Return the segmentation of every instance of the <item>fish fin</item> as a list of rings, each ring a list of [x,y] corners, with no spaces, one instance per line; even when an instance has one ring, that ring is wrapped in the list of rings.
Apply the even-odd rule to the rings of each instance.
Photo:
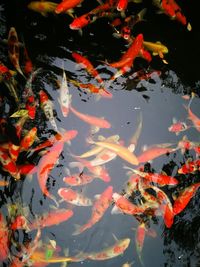
[[[96,194],[94,197],[95,199],[99,199],[101,195],[100,194]]]
[[[156,13],[157,14],[163,14],[165,12],[161,10],[157,10]]]
[[[174,116],[172,119],[173,124],[178,122],[177,121],[177,120]]]
[[[71,162],[67,165],[71,168],[78,168],[80,173],[83,171],[84,167],[82,163],[78,162]]]
[[[93,138],[90,137],[86,138],[86,142],[90,144],[95,144],[95,142],[91,139]]]
[[[98,5],[103,5],[103,2],[101,0],[98,0],[96,1],[100,4]]]
[[[111,214],[122,214],[123,213],[115,204],[111,211]]]
[[[95,101],[97,102],[102,98],[100,94],[96,94],[95,97]]]
[[[97,137],[98,141],[104,141],[106,138],[102,135],[100,135]]]
[[[155,56],[159,54],[156,52],[151,53],[154,55],[152,56]]]
[[[64,167],[64,170],[65,174],[69,176],[70,174],[71,176],[71,173],[69,169],[70,168]]]
[[[81,37],[83,36],[83,30],[81,29],[79,29],[78,32]]]
[[[131,152],[134,152],[135,148],[135,144],[131,144],[128,146],[128,150]]]
[[[162,170],[161,173],[163,175],[167,176],[167,173],[166,172]]]
[[[112,235],[115,241],[118,242],[119,240],[113,232]]]
[[[122,37],[120,33],[116,32],[115,32],[111,35],[114,37],[118,39]]]
[[[75,231],[71,234],[74,235],[79,235],[81,232],[81,225],[75,224],[74,223]]]

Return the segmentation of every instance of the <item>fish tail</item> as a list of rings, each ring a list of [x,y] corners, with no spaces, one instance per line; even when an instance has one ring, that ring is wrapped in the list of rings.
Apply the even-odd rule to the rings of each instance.
[[[75,226],[75,231],[71,234],[74,235],[78,235],[85,231],[85,230],[89,228],[90,225],[88,224],[84,224],[86,225],[81,226],[77,224],[73,225]]]
[[[143,20],[145,13],[146,15],[147,9],[148,8],[145,8],[143,9],[138,13],[139,21],[143,21],[144,19]]]

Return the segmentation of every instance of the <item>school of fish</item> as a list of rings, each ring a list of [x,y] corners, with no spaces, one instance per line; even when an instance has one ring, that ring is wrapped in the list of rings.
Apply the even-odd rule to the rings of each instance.
[[[114,97],[109,89],[111,84],[119,77],[130,72],[134,69],[134,62],[137,57],[142,57],[149,65],[152,60],[152,56],[158,56],[164,64],[168,64],[165,57],[168,52],[168,47],[158,41],[146,40],[141,32],[134,36],[134,25],[144,20],[148,8],[143,8],[139,12],[125,15],[130,6],[140,5],[143,0],[118,0],[94,1],[97,6],[84,14],[76,16],[76,12],[84,0],[64,0],[59,3],[47,1],[31,1],[27,4],[27,8],[48,18],[48,13],[70,16],[72,22],[67,26],[72,30],[81,31],[90,24],[101,18],[106,18],[113,32],[114,37],[123,39],[128,43],[128,47],[117,61],[113,62],[103,61],[104,65],[116,70],[108,80],[104,80],[88,57],[79,51],[71,51],[71,60],[85,71],[95,83],[84,83],[67,76],[64,66],[60,66],[60,72],[57,82],[58,86],[57,95],[58,105],[61,116],[60,120],[65,119],[69,116],[74,116],[87,125],[90,133],[85,141],[88,149],[81,154],[73,149],[73,144],[79,139],[79,131],[66,125],[66,129],[59,127],[53,98],[46,88],[44,83],[37,84],[44,72],[43,68],[36,68],[29,57],[25,44],[19,40],[16,29],[12,26],[8,32],[7,39],[4,43],[8,50],[9,69],[4,62],[0,62],[0,85],[10,93],[5,95],[4,91],[0,95],[1,107],[8,102],[14,103],[4,115],[0,117],[0,163],[1,175],[0,186],[6,188],[12,183],[17,183],[26,179],[36,179],[42,194],[52,205],[42,214],[38,214],[34,218],[27,214],[24,209],[19,210],[15,205],[8,205],[9,221],[0,211],[0,262],[9,259],[10,266],[45,266],[56,263],[82,262],[86,260],[100,261],[107,260],[124,254],[130,245],[137,251],[138,257],[142,265],[142,251],[146,235],[156,238],[157,233],[149,227],[148,221],[155,217],[161,217],[166,228],[171,228],[177,215],[185,209],[200,187],[200,182],[192,182],[184,188],[179,189],[179,183],[190,175],[200,172],[200,143],[188,140],[185,134],[176,144],[166,143],[152,145],[138,153],[135,153],[143,126],[143,118],[141,113],[138,119],[138,123],[135,131],[128,141],[121,138],[117,132],[112,136],[109,131],[113,126],[109,119],[94,115],[92,111],[89,115],[74,105],[71,85],[102,98],[110,100]],[[137,225],[134,243],[132,245],[132,238],[126,236],[120,239],[115,236],[110,245],[104,246],[98,251],[83,251],[78,253],[68,252],[63,256],[55,240],[50,240],[46,242],[42,240],[42,230],[66,222],[78,214],[78,207],[83,207],[91,210],[89,219],[81,225],[75,225],[71,236],[78,236],[101,223],[105,214],[109,212],[113,215],[131,216]],[[191,150],[195,151],[197,157],[184,162],[178,169],[176,175],[151,169],[147,170],[145,164],[168,154],[172,154],[178,151],[184,153]],[[200,115],[193,113],[192,104],[195,95],[191,95],[188,102],[184,107],[188,115],[184,121],[173,118],[167,130],[172,134],[180,135],[191,127],[200,132]],[[185,27],[189,31],[193,30],[191,26],[180,7],[174,0],[152,0],[152,4],[161,12]],[[66,169],[66,173],[56,179],[62,184],[55,195],[49,186],[49,178],[51,173],[59,167],[59,160],[66,149],[71,160]],[[118,158],[126,177],[126,182],[121,191],[116,192],[114,178],[110,174],[106,164]],[[101,183],[105,185],[103,191],[92,197],[87,196],[86,190],[95,179],[99,179]],[[13,237],[18,230],[28,233],[34,233],[34,237],[26,242],[23,246],[13,241]],[[51,133],[49,137],[41,135],[42,121],[47,121]],[[149,79],[151,73],[145,73],[141,70],[133,75],[139,79]],[[133,198],[139,193],[140,200],[137,204]],[[23,90],[18,86],[21,78],[24,85]],[[168,188],[172,188],[176,194],[172,196]],[[124,261],[122,267],[133,265]],[[31,160],[34,156],[38,159],[37,163]],[[40,117],[41,126],[35,121]],[[17,252],[12,254],[13,245]],[[160,76],[161,71],[154,71]],[[11,131],[12,138],[8,137]]]

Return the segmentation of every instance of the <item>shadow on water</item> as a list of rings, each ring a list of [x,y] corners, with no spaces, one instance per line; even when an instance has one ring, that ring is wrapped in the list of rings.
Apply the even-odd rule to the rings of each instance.
[[[152,206],[143,213],[132,216],[121,213],[113,214],[114,200],[100,221],[84,232],[74,236],[75,224],[84,225],[91,216],[91,207],[79,207],[63,202],[59,203],[59,209],[55,209],[55,201],[60,199],[58,193],[60,188],[67,187],[62,178],[70,174],[78,173],[78,177],[89,173],[87,169],[79,170],[69,163],[78,160],[72,155],[79,155],[91,148],[91,144],[87,141],[90,136],[97,141],[99,135],[106,137],[119,134],[120,143],[127,147],[131,143],[131,138],[137,131],[142,116],[142,130],[138,136],[134,152],[138,159],[145,149],[160,144],[170,143],[173,149],[170,153],[166,152],[153,160],[142,161],[143,171],[151,173],[164,173],[177,179],[179,184],[160,186],[155,182],[149,186],[143,182],[135,187],[128,199],[134,204],[141,205],[147,202],[145,193],[149,196],[158,198],[157,188],[166,195],[170,203],[174,204],[180,192],[199,182],[199,166],[189,174],[181,174],[178,170],[185,164],[197,160],[200,154],[194,147],[198,148],[200,143],[198,128],[194,126],[185,107],[190,102],[191,111],[199,117],[199,75],[198,66],[200,38],[198,31],[198,17],[195,11],[195,1],[180,3],[193,28],[191,32],[163,15],[155,15],[155,8],[146,1],[142,4],[136,5],[136,13],[143,7],[148,7],[146,20],[135,26],[134,36],[142,32],[147,40],[163,42],[169,49],[169,53],[165,57],[169,64],[164,64],[157,55],[149,65],[142,58],[136,58],[133,69],[127,74],[116,79],[106,89],[114,96],[105,98],[82,88],[81,84],[92,83],[98,86],[98,82],[76,63],[72,55],[74,51],[82,54],[90,59],[104,80],[108,81],[115,70],[102,63],[106,61],[111,62],[118,60],[127,48],[127,43],[121,39],[117,39],[112,36],[113,31],[106,19],[98,20],[84,29],[82,36],[76,31],[70,30],[68,26],[72,19],[68,16],[50,14],[46,17],[27,9],[27,1],[8,1],[0,7],[0,39],[7,39],[10,27],[15,27],[20,41],[24,43],[35,69],[41,69],[30,85],[38,102],[35,119],[26,121],[23,126],[23,136],[34,127],[37,127],[37,136],[32,146],[19,154],[16,165],[34,164],[37,168],[41,163],[44,153],[47,148],[34,152],[35,148],[44,141],[49,140],[59,131],[75,129],[79,134],[66,145],[55,161],[55,165],[48,177],[46,185],[54,199],[45,197],[38,184],[37,173],[22,175],[20,180],[16,181],[6,170],[1,160],[1,180],[8,184],[0,188],[0,198],[1,212],[0,249],[4,243],[5,251],[0,252],[2,266],[11,266],[13,259],[19,266],[35,253],[37,260],[27,261],[24,266],[46,266],[50,260],[62,255],[76,256],[83,257],[83,261],[71,263],[75,266],[121,266],[127,261],[135,266],[192,267],[200,265],[199,244],[199,191],[196,191],[185,209],[174,217],[173,224],[167,228],[161,213]],[[104,165],[112,180],[108,183],[96,178],[88,185],[75,188],[81,193],[95,201],[94,195],[102,193],[109,185],[113,185],[113,192],[124,193],[127,188],[127,182],[130,177],[130,171],[125,168],[134,166],[118,157]],[[10,117],[19,107],[3,81],[1,83],[0,106],[1,131],[0,135],[1,151],[4,144],[20,145],[21,140],[14,129],[18,119]],[[70,110],[67,117],[63,117],[59,102],[60,86],[64,69],[66,74],[73,107],[82,113],[107,119],[112,127],[93,133],[94,129]],[[89,256],[84,259],[84,253],[98,252],[124,238],[130,238],[130,244],[122,256],[103,261],[93,261]],[[74,215],[66,222],[48,227],[41,224],[33,229],[34,222],[49,212],[54,212],[61,209],[71,209]],[[46,92],[53,105],[54,124],[47,120],[39,100],[41,89]],[[28,81],[18,74],[14,78],[17,82],[17,93],[19,97],[20,108],[23,108],[23,93]],[[136,248],[136,230],[139,225],[145,225],[146,235],[142,250]],[[3,40],[0,44],[0,61],[13,70],[8,58],[7,44]],[[169,131],[169,127],[176,121],[185,123],[189,128],[177,135]],[[17,230],[12,229],[14,220],[21,215],[26,219],[26,223],[30,228],[16,226]],[[194,146],[181,152],[180,142],[186,140],[186,136]],[[78,16],[89,10],[86,1],[76,11]],[[47,262],[36,265],[42,254]],[[51,266],[60,266],[59,263],[51,263]],[[91,9],[97,5],[92,3]]]

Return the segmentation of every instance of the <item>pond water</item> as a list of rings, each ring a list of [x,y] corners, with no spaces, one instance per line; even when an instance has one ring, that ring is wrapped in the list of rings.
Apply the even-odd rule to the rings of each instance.
[[[199,155],[192,148],[181,152],[180,141],[187,139],[198,148],[200,142],[198,126],[200,117],[199,100],[199,89],[200,83],[198,66],[200,38],[197,27],[198,23],[197,4],[193,1],[177,1],[192,26],[192,31],[187,31],[186,27],[162,14],[157,14],[154,6],[148,1],[138,4],[129,3],[127,15],[131,13],[133,6],[138,13],[143,7],[147,8],[145,20],[134,26],[134,37],[143,32],[144,39],[153,42],[159,41],[167,46],[170,51],[165,55],[166,65],[158,55],[149,63],[140,58],[136,58],[133,68],[127,73],[110,82],[110,78],[117,71],[103,62],[117,62],[128,48],[126,41],[113,37],[113,28],[108,24],[115,18],[102,18],[84,28],[82,33],[69,29],[72,18],[66,14],[44,16],[27,8],[29,1],[8,1],[0,5],[0,61],[10,69],[14,69],[8,57],[8,47],[6,41],[10,28],[15,27],[20,42],[25,45],[33,65],[33,71],[38,70],[31,84],[37,104],[35,119],[27,119],[22,129],[22,136],[26,135],[33,127],[37,127],[37,136],[33,144],[27,149],[21,152],[16,162],[17,167],[24,164],[34,164],[36,168],[33,174],[22,175],[18,181],[7,172],[1,159],[1,181],[6,181],[7,185],[0,187],[1,220],[0,247],[5,248],[5,253],[0,251],[1,266],[61,266],[61,257],[76,257],[68,262],[67,266],[125,266],[127,262],[133,266],[160,267],[181,266],[200,266],[199,243],[199,192],[197,188],[186,207],[174,217],[173,223],[168,227],[163,219],[162,209],[167,200],[155,207],[155,201],[149,204],[144,194],[159,199],[156,188],[165,194],[172,206],[182,191],[199,182],[199,162],[189,174],[181,174],[179,170],[182,166],[198,159]],[[112,211],[115,200],[111,198],[105,212],[99,220],[82,233],[75,235],[76,225],[85,225],[91,216],[94,204],[102,199],[94,196],[101,194],[111,185],[114,192],[123,195],[132,172],[127,167],[139,170],[137,164],[144,173],[164,173],[177,179],[177,185],[166,185],[162,186],[155,182],[148,184],[141,178],[127,199],[139,207],[148,204],[148,211],[131,215]],[[81,169],[71,162],[82,161],[73,155],[80,155],[94,147],[93,141],[106,144],[104,139],[117,134],[116,140],[106,141],[109,146],[117,142],[117,150],[106,150],[118,153],[114,159],[100,166],[109,173],[110,181],[95,178],[92,182],[85,185],[74,187],[67,185],[62,178],[78,172],[79,178],[86,174],[93,175],[84,160]],[[20,119],[9,117],[16,111],[24,108],[24,91],[31,74],[26,74],[25,78],[18,73],[13,79],[17,82],[17,92],[19,103],[12,97],[3,79],[1,83],[0,107],[1,117],[1,157],[9,152],[5,144],[19,144],[22,138],[18,139],[14,125]],[[102,91],[105,97],[76,86],[75,82],[95,84],[98,88],[98,82],[82,66],[78,65],[73,57],[71,52],[77,52],[90,60],[102,77],[107,93]],[[168,144],[169,151],[163,152],[161,156],[130,164],[130,153],[126,158],[118,151],[122,146],[127,148],[131,143],[131,136],[135,136],[135,150],[130,152],[139,159],[141,154],[150,147],[163,148]],[[87,207],[77,206],[60,200],[60,188],[73,189],[92,200],[92,206]],[[78,116],[70,107],[68,116],[63,116],[59,100],[63,71],[66,75],[72,108],[80,112]],[[56,132],[63,134],[70,130],[74,130],[78,133],[71,141],[66,143],[56,140],[51,149],[47,145],[43,150],[33,151],[43,141],[52,139]],[[47,92],[53,108],[54,125],[45,117],[40,98],[40,90]],[[101,128],[93,127],[81,117],[80,113],[90,115],[108,122],[110,127]],[[97,253],[115,245],[119,256],[99,261]],[[73,215],[69,220],[59,223],[53,223],[58,211],[64,209],[71,210]],[[82,6],[75,9],[76,17],[83,14],[100,4],[83,1]],[[39,173],[44,175],[47,169],[47,176],[45,183],[52,197],[45,196],[38,182]],[[49,212],[55,213],[51,219],[53,224],[46,228],[45,223],[37,224],[41,216]],[[142,248],[138,249],[137,228],[142,225],[146,233]],[[23,215],[29,228],[19,226],[12,230],[13,223],[18,215]],[[175,122],[174,117],[185,127],[178,135],[168,129]],[[131,240],[124,252],[120,253],[116,243],[125,238]],[[198,118],[194,121],[188,114],[188,106]],[[136,80],[136,72],[143,70],[142,75]],[[53,152],[52,157],[48,158],[48,150]],[[61,151],[55,146],[62,143]],[[95,156],[84,159],[92,160]],[[21,54],[24,47],[20,47]]]

